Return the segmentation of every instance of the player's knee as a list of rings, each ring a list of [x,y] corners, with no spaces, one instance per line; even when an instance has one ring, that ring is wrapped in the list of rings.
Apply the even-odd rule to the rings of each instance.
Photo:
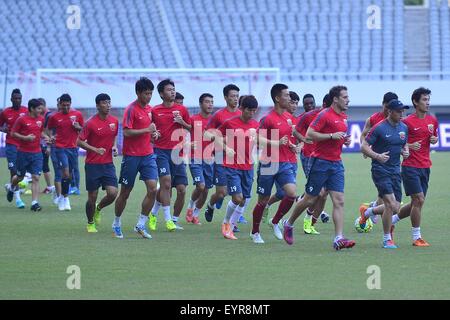
[[[177,195],[181,196],[185,195],[186,191],[186,186],[182,185],[180,185],[176,187],[177,193]]]
[[[32,181],[38,183],[39,181],[39,177],[40,179],[39,175],[32,175]]]
[[[238,194],[236,194],[232,196],[232,200],[234,204],[239,205],[244,204],[245,202],[245,201],[242,195]]]
[[[415,207],[421,207],[423,206],[425,201],[425,197],[422,195],[418,195],[413,197],[412,198],[412,205]]]
[[[205,184],[201,183],[196,185],[196,189],[200,192],[204,192],[204,191],[206,188]]]
[[[113,199],[115,199],[117,197],[118,193],[118,189],[109,189],[106,194],[108,198]]]
[[[131,189],[127,188],[122,188],[120,192],[119,197],[122,200],[126,200],[128,199],[131,192]]]

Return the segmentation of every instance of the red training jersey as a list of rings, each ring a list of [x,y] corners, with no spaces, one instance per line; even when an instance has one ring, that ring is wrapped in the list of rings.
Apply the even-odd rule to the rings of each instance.
[[[347,122],[347,115],[342,112],[338,115],[332,107],[323,110],[319,113],[311,124],[310,127],[317,132],[328,134],[339,132],[347,132],[348,127]],[[342,149],[345,139],[336,140],[329,139],[321,141],[317,141],[316,146],[311,156],[330,161],[337,161],[341,160]]]
[[[203,138],[204,131],[206,130],[206,127],[212,116],[212,114],[205,118],[199,113],[190,117],[190,122],[192,126],[190,133],[191,137],[191,142],[195,142],[196,148],[192,147],[191,152],[191,159],[200,159],[209,160],[213,159],[212,150],[213,152],[213,147],[207,147],[214,143]]]
[[[371,126],[372,127],[373,127],[380,122],[386,119],[386,118],[385,114],[381,111],[381,112],[376,113],[370,116],[369,118],[369,122]]]
[[[47,125],[48,129],[54,129],[56,138],[55,146],[58,148],[75,148],[77,147],[76,143],[79,133],[73,125],[77,121],[81,127],[85,124],[81,112],[74,110],[70,110],[67,114],[60,112],[56,112],[51,115],[48,121]]]
[[[16,109],[12,107],[5,108],[0,114],[0,127],[3,127],[6,123],[6,127],[7,131],[5,143],[17,146],[19,146],[21,142],[17,139],[12,137],[10,133],[11,130],[14,125],[14,124],[19,117],[23,116],[28,114],[28,108],[21,106],[20,108]]]
[[[310,125],[318,114],[323,110],[318,108],[307,112],[306,112],[300,115],[299,120],[296,126],[296,130],[303,136],[306,137],[306,134],[308,129]],[[310,143],[312,144],[304,143],[301,153],[306,157],[311,157],[312,152],[314,151],[316,144],[316,142]]]
[[[288,136],[291,143],[296,144],[296,139],[293,135],[293,128],[295,117],[286,111],[280,115],[273,109],[269,113],[260,120],[259,135],[270,140],[279,140],[284,136]],[[296,163],[297,161],[296,154],[290,149],[289,145],[273,146],[267,145],[264,149],[261,155],[261,161],[266,162],[283,162]],[[274,149],[278,148],[278,154]]]
[[[88,150],[86,150],[86,157],[85,162],[91,164],[107,164],[113,162],[112,155],[112,150],[118,131],[118,119],[110,115],[107,116],[106,119],[101,119],[99,115],[97,114],[86,121],[86,122],[79,136],[79,139],[85,141],[90,145],[97,148],[103,148],[107,151],[102,155]]]
[[[18,151],[32,153],[41,153],[41,144],[40,146],[41,139],[41,135],[43,131],[44,127],[44,119],[41,115],[35,118],[29,115],[25,115],[18,118],[13,127],[11,133],[15,132],[24,136],[29,136],[27,135],[33,134],[35,137],[33,141],[26,141],[19,139]]]
[[[229,159],[225,152],[224,153],[223,166],[239,170],[249,170],[253,169],[253,165],[252,152],[256,142],[257,130],[259,126],[258,122],[251,118],[247,123],[243,121],[240,116],[237,116],[225,121],[218,129],[226,140],[226,145],[234,150],[235,152],[233,159]]]
[[[190,118],[189,113],[185,106],[175,104],[171,107],[167,107],[162,104],[155,106],[152,110],[152,117],[157,129],[162,134],[158,139],[154,141],[154,147],[156,148],[172,150],[176,148],[182,149],[182,144],[179,142],[183,142],[186,136],[187,132],[182,125],[174,121],[174,117],[179,114],[187,124],[190,124]]]
[[[405,166],[417,168],[430,168],[432,164],[430,157],[430,140],[431,136],[437,136],[438,122],[436,118],[430,115],[425,115],[425,118],[421,119],[414,113],[402,120],[408,127],[408,139],[407,143],[411,144],[418,141],[421,145],[420,149],[416,151],[410,148],[410,154],[408,158],[403,161],[402,165]]]
[[[139,105],[138,101],[135,101],[126,107],[123,118],[123,129],[135,129],[133,130],[148,128],[152,122],[152,109],[148,104],[144,107]],[[122,154],[128,156],[145,156],[153,154],[153,148],[151,142],[151,133],[150,132],[139,135],[127,137],[124,134]]]
[[[231,112],[226,108],[228,107],[223,107],[225,108],[221,109],[214,113],[209,122],[207,125],[206,129],[216,129],[218,128],[227,120],[234,117],[239,116],[242,114],[241,110],[237,109],[233,112]]]

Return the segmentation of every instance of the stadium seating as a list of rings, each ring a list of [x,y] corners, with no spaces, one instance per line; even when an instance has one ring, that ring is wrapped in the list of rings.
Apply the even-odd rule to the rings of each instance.
[[[289,79],[308,79],[308,73],[325,73],[322,79],[338,79],[341,73],[366,73],[365,79],[380,79],[379,72],[403,72],[404,43],[403,0],[351,0],[345,1],[323,0],[187,0],[166,1],[162,0],[77,0],[70,3],[81,6],[81,29],[69,30],[65,24],[69,17],[66,1],[42,0],[2,0],[0,4],[0,17],[3,29],[0,35],[0,58],[2,69],[6,67],[11,71],[31,71],[37,68],[176,68],[180,66],[176,57],[180,57],[184,67],[195,68],[279,67]],[[450,71],[450,13],[446,1],[430,0],[431,71]],[[382,8],[382,29],[371,29],[366,25],[369,14],[366,9],[372,4]]]

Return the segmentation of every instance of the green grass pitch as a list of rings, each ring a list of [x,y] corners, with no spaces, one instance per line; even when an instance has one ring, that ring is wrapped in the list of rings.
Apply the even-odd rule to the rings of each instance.
[[[87,193],[71,197],[72,212],[60,214],[47,195],[42,196],[43,211],[34,214],[30,210],[30,196],[22,196],[28,207],[21,211],[7,201],[2,187],[0,195],[0,299],[450,299],[450,289],[448,277],[448,264],[450,260],[449,233],[449,171],[450,153],[434,153],[429,195],[423,211],[422,234],[432,247],[426,248],[412,248],[409,219],[399,222],[394,237],[400,249],[386,250],[381,248],[382,230],[380,223],[368,234],[358,234],[353,226],[361,202],[375,199],[376,193],[370,175],[370,162],[358,154],[347,154],[343,157],[346,171],[345,214],[345,235],[358,243],[353,249],[336,252],[331,247],[334,230],[332,222],[326,224],[318,223],[319,236],[306,236],[302,230],[303,217],[297,221],[293,247],[275,239],[267,225],[261,227],[265,245],[254,245],[249,236],[251,225],[240,225],[241,230],[236,241],[225,240],[219,232],[228,197],[221,210],[216,210],[213,222],[208,224],[201,213],[202,226],[186,225],[182,214],[184,231],[170,233],[165,230],[160,212],[158,229],[151,240],[144,240],[133,232],[144,190],[142,183],[137,183],[124,214],[122,224],[125,238],[121,240],[112,238],[113,205],[104,210],[103,221],[97,234],[87,234],[84,207]],[[71,265],[78,265],[81,271],[81,290],[70,290],[66,288],[67,268]],[[369,290],[366,283],[369,276],[366,269],[372,265],[379,265],[381,273],[381,289]],[[5,160],[1,159],[0,173],[4,184],[8,176]],[[302,193],[305,180],[300,172],[298,178],[298,192]],[[256,197],[255,193],[251,204],[245,215],[249,222]],[[84,188],[83,157],[79,159]],[[331,202],[327,202],[326,210],[331,212]],[[189,185],[187,200],[192,189]]]

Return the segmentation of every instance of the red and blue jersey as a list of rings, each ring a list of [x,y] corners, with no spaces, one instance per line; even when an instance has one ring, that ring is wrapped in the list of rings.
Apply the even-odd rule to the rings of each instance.
[[[26,141],[19,139],[18,151],[30,153],[41,153],[40,138],[44,128],[44,117],[40,116],[34,118],[29,115],[25,115],[18,118],[11,130],[11,134],[15,132],[24,136],[27,136],[33,134],[35,137],[33,141]]]
[[[14,124],[19,117],[24,116],[28,114],[28,108],[23,106],[22,106],[17,109],[16,109],[12,107],[5,108],[0,114],[0,127],[3,127],[5,124],[7,130],[6,139],[5,143],[17,146],[19,146],[20,142],[18,139],[12,137],[10,133],[11,130],[14,125]]]
[[[347,115],[342,112],[338,114],[331,106],[330,108],[323,109],[316,117],[310,125],[310,127],[316,131],[325,134],[330,134],[338,132],[347,132],[348,127],[347,122]],[[314,150],[310,156],[330,161],[340,161],[341,159],[342,149],[345,139],[336,140],[328,139],[327,140],[317,141]]]
[[[207,125],[206,129],[216,129],[218,128],[227,120],[234,117],[239,116],[242,114],[241,110],[237,109],[233,112],[230,112],[226,107],[214,113]]]
[[[118,131],[118,119],[110,115],[103,119],[102,120],[98,114],[89,119],[85,124],[79,136],[79,139],[85,141],[90,145],[96,148],[103,148],[107,151],[102,155],[88,150],[86,150],[86,158],[85,162],[91,164],[105,164],[113,162],[112,155],[112,151]]]
[[[414,113],[402,120],[408,128],[408,143],[411,144],[417,142],[421,144],[420,150],[409,149],[410,153],[409,157],[403,161],[402,166],[405,166],[417,168],[429,168],[433,165],[430,159],[430,140],[431,136],[437,136],[438,122],[436,118],[430,115],[425,115],[425,118],[421,119]]]
[[[187,124],[190,124],[190,118],[189,113],[185,106],[175,104],[171,107],[165,106],[162,104],[155,106],[152,110],[152,117],[157,129],[162,134],[158,139],[154,141],[154,146],[155,148],[172,150],[176,148],[182,148],[182,144],[187,134],[187,132],[182,125],[174,121],[174,117],[179,114]]]
[[[123,129],[128,129],[137,130],[150,127],[152,120],[152,108],[148,105],[143,107],[136,101],[135,101],[126,107],[123,118]],[[128,156],[145,156],[153,154],[153,148],[151,142],[151,133],[147,132],[140,135],[126,137],[124,134],[122,154]]]
[[[53,130],[56,137],[55,147],[59,148],[76,148],[76,142],[79,134],[78,130],[74,127],[74,123],[78,122],[80,126],[84,125],[83,117],[80,111],[71,109],[67,114],[60,112],[56,112],[51,115],[48,120],[47,125],[48,129]]]

